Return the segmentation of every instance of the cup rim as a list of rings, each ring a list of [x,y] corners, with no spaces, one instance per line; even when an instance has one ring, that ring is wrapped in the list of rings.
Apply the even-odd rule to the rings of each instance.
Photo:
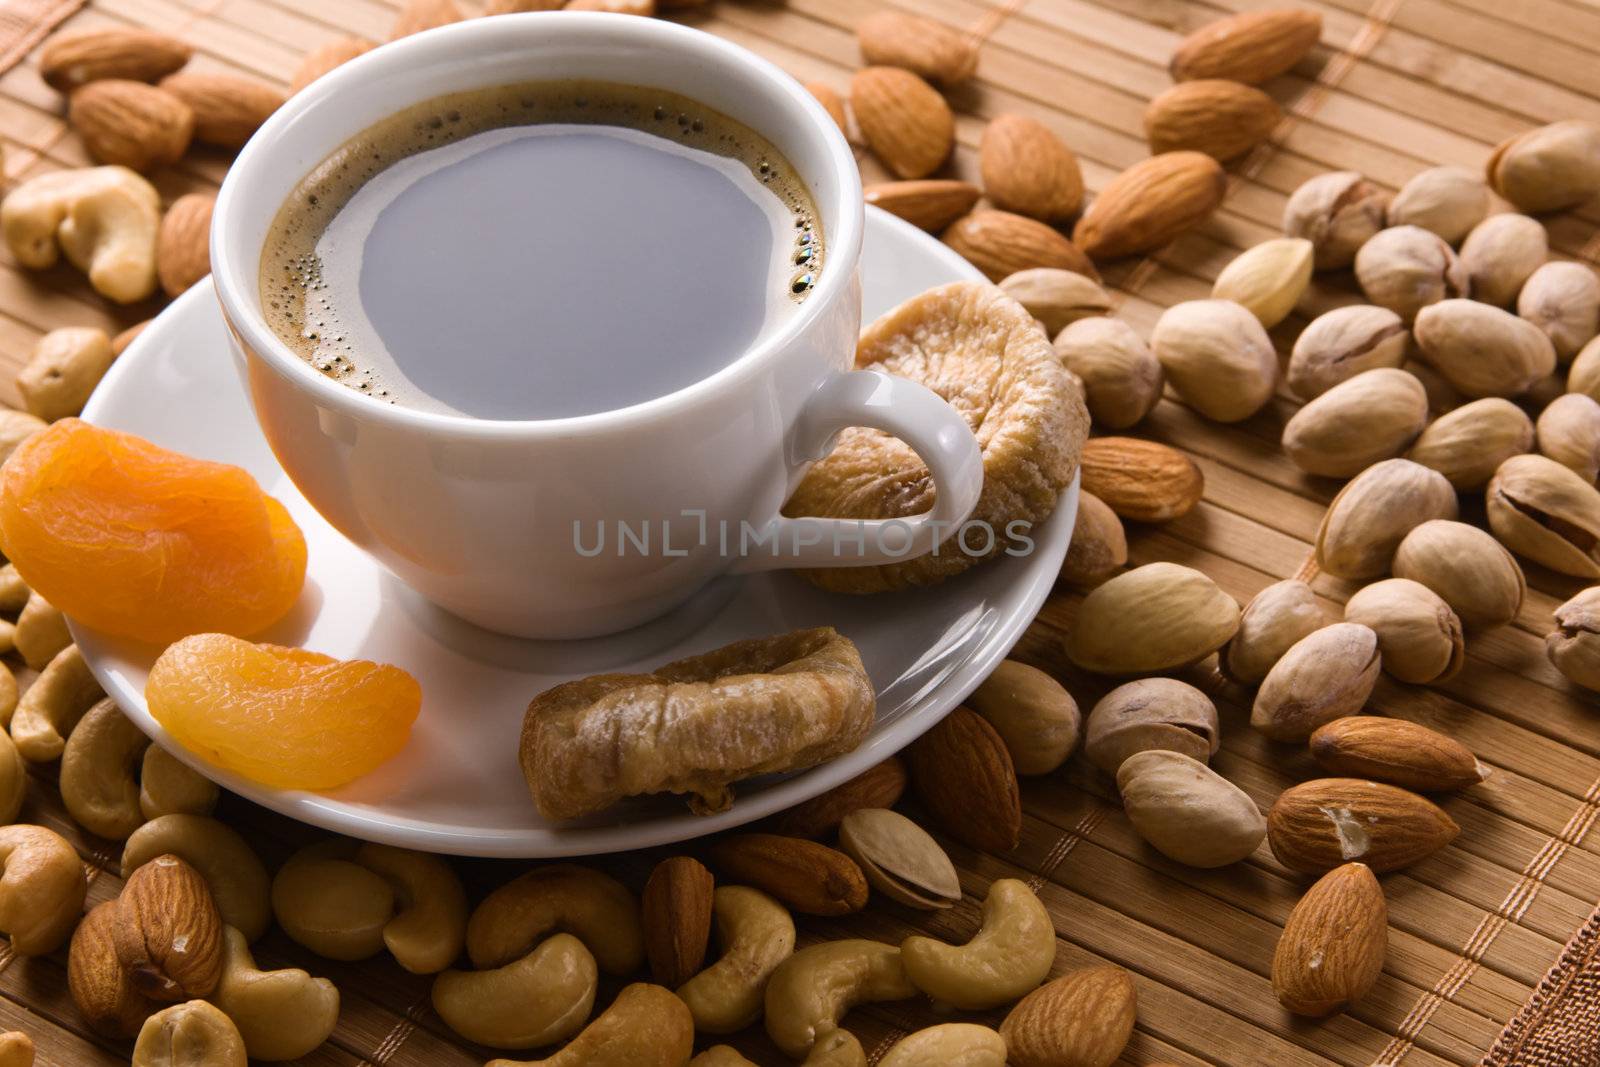
[[[612,13],[554,11],[482,17],[422,32],[381,46],[338,67],[295,94],[264,123],[237,156],[219,190],[210,241],[214,285],[224,318],[241,346],[284,379],[337,413],[418,430],[500,438],[550,434],[563,435],[615,429],[675,415],[736,383],[776,359],[851,291],[863,237],[864,213],[859,174],[853,153],[831,116],[799,82],[769,60],[715,35],[671,22]],[[632,42],[679,50],[687,64],[705,62],[740,66],[755,74],[818,137],[839,194],[834,205],[817,204],[819,215],[833,224],[825,238],[832,270],[824,270],[816,288],[794,315],[723,368],[675,391],[631,405],[580,415],[542,419],[491,419],[383,403],[323,375],[293,351],[271,330],[259,308],[259,247],[255,261],[242,264],[229,255],[239,214],[280,208],[248,203],[240,189],[250,172],[275,165],[271,152],[279,134],[309,109],[365,78],[405,67],[422,55],[457,52],[467,64],[476,44],[493,39],[502,46],[508,33],[530,34],[548,42],[552,34],[600,32]],[[360,133],[352,128],[327,150]]]

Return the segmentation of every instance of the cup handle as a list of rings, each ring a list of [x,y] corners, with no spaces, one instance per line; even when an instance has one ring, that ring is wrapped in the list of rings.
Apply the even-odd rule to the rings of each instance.
[[[896,519],[847,519],[774,516],[731,568],[734,574],[799,567],[852,567],[901,562],[927,554],[953,534],[975,509],[983,484],[983,460],[975,436],[961,415],[934,392],[918,383],[876,371],[855,371],[835,374],[818,386],[802,409],[789,442],[789,461],[794,467],[826,457],[841,429],[859,426],[881,430],[907,443],[930,469],[936,490],[935,506],[927,513]]]

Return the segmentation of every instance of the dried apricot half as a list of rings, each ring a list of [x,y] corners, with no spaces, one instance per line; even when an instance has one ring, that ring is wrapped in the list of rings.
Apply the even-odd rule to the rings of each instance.
[[[257,782],[278,788],[329,789],[370,772],[404,748],[421,705],[421,687],[411,675],[398,667],[361,660],[344,661],[302,649],[255,643],[221,633],[188,636],[167,648],[151,668],[144,691],[151,715],[189,751]]]
[[[30,587],[71,617],[105,632],[158,643],[201,632],[256,633],[284,615],[299,597],[306,568],[306,541],[287,511],[241,468],[171,452],[137,436],[93,426],[71,417],[58,421],[21,444],[0,471],[0,545]]]

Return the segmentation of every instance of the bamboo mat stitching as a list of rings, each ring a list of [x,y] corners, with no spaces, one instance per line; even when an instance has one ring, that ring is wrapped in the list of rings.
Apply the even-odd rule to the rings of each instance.
[[[382,1067],[400,1048],[417,1028],[419,1022],[425,1012],[429,1009],[430,999],[429,995],[425,994],[408,1008],[404,1015],[380,1042],[369,1056],[363,1057],[362,1063]]]
[[[7,71],[18,62],[56,26],[83,7],[87,0],[65,0],[49,5],[46,0],[26,0],[0,13],[0,26],[4,26],[4,33],[15,34],[9,46],[0,56],[0,73]]]

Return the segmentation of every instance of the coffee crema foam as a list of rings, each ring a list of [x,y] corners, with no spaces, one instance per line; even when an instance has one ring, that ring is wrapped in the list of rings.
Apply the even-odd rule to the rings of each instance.
[[[771,142],[737,121],[676,93],[610,83],[568,80],[518,84],[451,94],[411,107],[363,131],[316,166],[291,192],[270,228],[259,271],[263,311],[273,332],[316,370],[364,394],[409,407],[489,418],[550,418],[615,409],[673,392],[725,367],[796,310],[816,285],[825,256],[820,220],[805,184]],[[558,233],[567,214],[580,226],[584,211],[551,210],[539,187],[544,174],[564,169],[567,196],[591,164],[596,168],[593,196],[566,201],[621,220],[613,233]],[[541,211],[537,241],[512,263],[493,258],[523,237],[516,225]],[[593,274],[584,292],[563,292],[574,266]],[[667,209],[681,190],[696,216],[683,220]],[[614,262],[639,237],[644,262]],[[440,205],[427,197],[465,188],[472,194]],[[618,173],[615,161],[638,159],[646,165]],[[481,247],[491,262],[480,268],[470,250]]]

